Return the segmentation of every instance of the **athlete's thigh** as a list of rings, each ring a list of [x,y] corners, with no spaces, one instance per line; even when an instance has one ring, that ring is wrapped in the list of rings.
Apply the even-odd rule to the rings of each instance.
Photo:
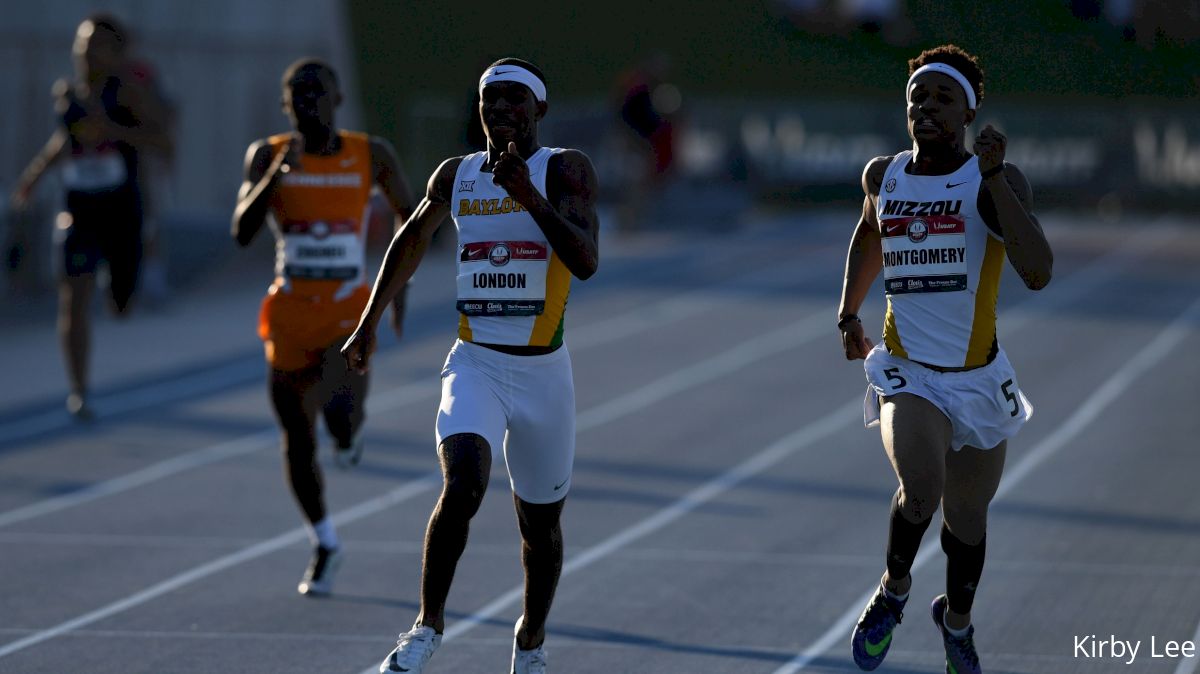
[[[480,435],[468,432],[449,435],[440,441],[437,448],[439,461],[446,487],[451,490],[461,488],[474,493],[477,499],[481,498],[489,480],[492,463],[492,450],[487,440]]]
[[[470,360],[452,352],[442,372],[442,391],[435,426],[435,440],[439,447],[449,438],[456,435],[471,434],[479,436],[485,441],[491,453],[495,454],[503,445],[508,422],[506,410],[498,394],[493,376]]]
[[[533,504],[547,504],[562,500],[569,491],[575,451],[576,416],[573,380],[569,359],[564,355],[562,361],[525,373],[523,385],[514,386],[513,407],[505,450],[505,458],[513,491],[523,501]]]
[[[950,445],[952,430],[949,419],[930,400],[911,394],[901,393],[882,398],[880,414],[881,437],[886,451],[903,489],[907,492],[933,498],[940,495],[945,473],[944,456]]]
[[[312,432],[319,406],[318,397],[318,388],[321,374],[318,368],[309,367],[293,370],[284,370],[272,368],[269,375],[269,382],[272,405],[280,424],[289,432]]]

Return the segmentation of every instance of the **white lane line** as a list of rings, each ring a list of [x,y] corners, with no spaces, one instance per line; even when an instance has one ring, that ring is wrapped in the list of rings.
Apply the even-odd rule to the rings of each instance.
[[[1084,403],[1053,432],[1035,446],[1010,470],[1006,471],[995,498],[998,502],[1034,470],[1066,446],[1077,435],[1091,424],[1112,404],[1117,401],[1136,380],[1169,356],[1177,355],[1175,349],[1182,341],[1196,330],[1200,314],[1200,300],[1196,300],[1100,386],[1092,392]],[[802,670],[836,644],[846,641],[863,605],[870,599],[874,592],[874,587],[861,597],[821,636],[790,662],[776,670],[774,674],[791,674]],[[936,555],[939,549],[935,542],[928,540],[914,562],[912,571],[916,571]]]
[[[75,491],[45,499],[0,513],[0,528],[127,491],[179,473],[274,446],[278,444],[278,431],[272,428],[180,455],[122,476],[96,483]],[[716,302],[705,295],[727,286],[759,281],[778,273],[784,267],[772,267],[682,293],[677,296],[578,328],[582,333],[579,338],[572,337],[569,346],[574,351],[597,347],[710,310]],[[368,415],[381,414],[422,400],[434,398],[440,391],[438,382],[432,377],[427,381],[412,383],[371,395],[368,399]]]
[[[674,394],[713,380],[744,365],[787,349],[800,347],[808,339],[828,333],[828,314],[823,310],[814,313],[802,320],[741,343],[729,350],[676,371],[642,387],[625,393],[579,415],[576,431],[584,431],[610,422]],[[0,658],[138,606],[201,579],[305,540],[308,534],[303,526],[183,572],[157,584],[105,606],[1,647]],[[333,515],[331,520],[339,527],[372,515],[440,485],[442,476],[435,472],[401,486],[391,491]],[[631,405],[626,400],[636,400],[639,404]],[[688,510],[684,510],[669,519],[677,517]]]

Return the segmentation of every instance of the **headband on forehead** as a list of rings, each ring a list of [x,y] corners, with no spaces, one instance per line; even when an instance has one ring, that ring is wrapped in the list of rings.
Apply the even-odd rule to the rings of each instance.
[[[906,86],[906,102],[909,90],[918,76],[928,72],[937,72],[948,76],[958,82],[965,92],[967,100],[968,108],[972,110],[976,109],[976,97],[973,88],[965,76],[956,69],[947,64],[939,62],[934,62],[923,66],[914,71],[910,77]]]
[[[518,65],[505,64],[492,66],[485,70],[479,81],[479,91],[481,96],[485,86],[492,83],[506,81],[519,83],[528,87],[533,93],[537,101],[542,102],[546,101],[546,88],[544,83],[530,71]]]

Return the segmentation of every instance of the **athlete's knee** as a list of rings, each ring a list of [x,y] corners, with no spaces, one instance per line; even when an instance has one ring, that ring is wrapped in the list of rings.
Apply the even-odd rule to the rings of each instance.
[[[448,516],[460,520],[468,520],[474,517],[481,505],[486,489],[486,482],[473,477],[448,475],[445,480],[438,506],[439,514],[444,517]]]
[[[917,488],[907,487],[902,485],[896,495],[896,506],[901,515],[911,523],[927,523],[936,513],[941,496],[940,491],[931,485]]]
[[[460,517],[469,518],[473,517],[481,505],[487,486],[487,478],[476,471],[470,470],[450,470],[444,476],[444,483],[440,500],[442,512]]]
[[[537,552],[546,552],[561,551],[563,547],[563,537],[560,523],[555,523],[551,525],[533,526],[521,526],[521,533],[522,543],[532,551]]]

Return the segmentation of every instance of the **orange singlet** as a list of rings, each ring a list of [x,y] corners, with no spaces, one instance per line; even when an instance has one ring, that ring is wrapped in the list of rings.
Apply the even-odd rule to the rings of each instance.
[[[258,332],[264,342],[267,360],[274,369],[293,370],[320,365],[323,353],[351,335],[369,298],[370,288],[365,282],[365,242],[372,177],[372,163],[368,135],[340,130],[341,148],[335,155],[302,154],[299,167],[282,176],[270,201],[276,239],[276,277],[261,307]],[[285,151],[293,135],[283,133],[267,139],[274,153]]]

